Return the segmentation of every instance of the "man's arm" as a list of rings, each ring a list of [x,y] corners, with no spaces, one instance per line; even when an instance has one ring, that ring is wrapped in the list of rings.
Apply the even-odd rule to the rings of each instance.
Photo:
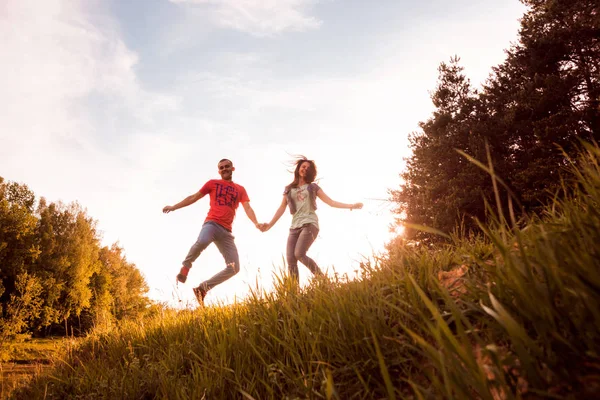
[[[204,194],[199,191],[198,192],[187,197],[178,203],[172,206],[165,206],[163,209],[163,213],[168,213],[176,210],[190,205],[201,199],[206,194]]]
[[[260,228],[259,224],[260,225],[257,220],[255,213],[251,206],[249,202],[243,202],[242,205],[246,214],[248,217],[254,224],[259,230]]]

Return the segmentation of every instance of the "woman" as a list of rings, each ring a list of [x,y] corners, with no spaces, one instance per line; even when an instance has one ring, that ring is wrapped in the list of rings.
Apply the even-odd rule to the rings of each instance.
[[[363,207],[362,203],[347,204],[332,200],[314,181],[318,172],[314,161],[302,157],[295,162],[294,181],[285,187],[281,204],[270,222],[263,225],[261,230],[264,232],[270,229],[280,218],[288,205],[293,216],[287,243],[286,256],[290,275],[298,280],[298,261],[307,266],[314,275],[323,275],[317,263],[306,254],[308,250],[316,238],[319,231],[318,220],[316,213],[317,206],[316,201],[317,197],[330,206],[335,208],[358,209]]]

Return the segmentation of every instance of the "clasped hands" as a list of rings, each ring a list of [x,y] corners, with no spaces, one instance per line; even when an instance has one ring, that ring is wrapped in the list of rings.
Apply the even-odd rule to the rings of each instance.
[[[258,223],[255,225],[261,232],[265,232],[268,231],[271,227],[272,226],[268,223]]]

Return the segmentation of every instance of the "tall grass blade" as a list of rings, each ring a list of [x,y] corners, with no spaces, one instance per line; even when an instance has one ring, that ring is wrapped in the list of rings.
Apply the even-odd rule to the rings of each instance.
[[[372,329],[371,331],[371,336],[373,340],[373,343],[375,347],[380,369],[382,376],[384,380],[389,399],[394,400],[396,399],[394,386],[393,385],[382,353],[377,339]]]

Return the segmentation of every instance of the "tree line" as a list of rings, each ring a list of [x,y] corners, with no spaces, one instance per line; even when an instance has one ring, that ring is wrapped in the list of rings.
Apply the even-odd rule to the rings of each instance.
[[[150,302],[146,295],[148,288],[144,278],[134,264],[127,261],[122,248],[115,244],[109,247],[101,247],[96,222],[77,204],[48,203],[43,197],[37,202],[35,194],[25,185],[0,178],[0,339],[5,339],[20,333],[28,333],[42,336],[60,334],[69,335],[85,333],[94,327],[108,328],[120,320],[139,317],[148,309]]]
[[[485,84],[478,90],[471,85],[457,56],[440,64],[437,86],[431,94],[434,110],[429,119],[420,123],[420,130],[410,135],[411,156],[407,158],[406,170],[400,175],[402,182],[398,189],[390,191],[391,200],[397,204],[398,222],[430,227],[449,233],[459,228],[465,233],[478,231],[477,220],[486,221],[491,217],[486,202],[497,207],[494,193],[502,193],[502,200],[495,212],[506,212],[509,197],[515,212],[534,213],[560,189],[562,173],[568,159],[576,155],[582,141],[598,141],[600,137],[600,4],[592,0],[521,0],[528,8],[521,21],[518,39],[506,52],[505,62],[493,68]],[[426,230],[407,229],[406,234],[409,239],[434,239]],[[500,178],[495,191],[490,172]],[[483,164],[478,166],[469,157]]]

